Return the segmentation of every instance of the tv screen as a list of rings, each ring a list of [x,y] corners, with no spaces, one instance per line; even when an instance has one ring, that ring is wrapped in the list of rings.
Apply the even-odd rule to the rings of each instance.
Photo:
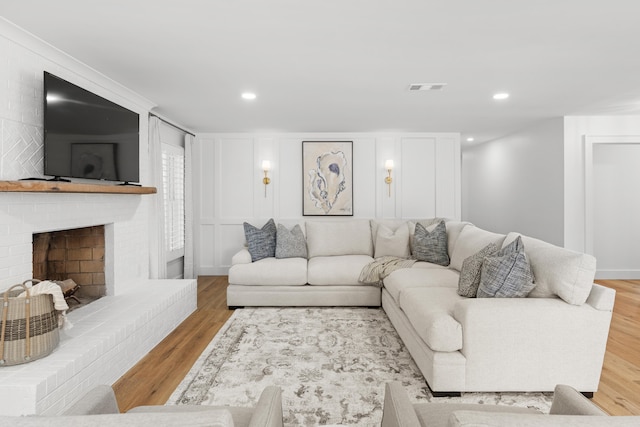
[[[44,174],[56,177],[80,178],[127,182],[139,182],[139,118],[138,114],[49,73],[44,71]]]

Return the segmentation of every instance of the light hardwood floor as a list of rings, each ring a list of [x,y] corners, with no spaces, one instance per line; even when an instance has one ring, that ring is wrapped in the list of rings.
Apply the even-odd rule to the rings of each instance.
[[[226,288],[228,283],[226,276],[201,276],[198,280],[198,307],[195,312],[113,385],[122,412],[139,405],[163,405],[187,373],[200,354],[233,312],[226,308]],[[598,282],[617,291],[615,307],[599,391],[594,396],[593,401],[611,415],[640,415],[640,281],[611,280]]]

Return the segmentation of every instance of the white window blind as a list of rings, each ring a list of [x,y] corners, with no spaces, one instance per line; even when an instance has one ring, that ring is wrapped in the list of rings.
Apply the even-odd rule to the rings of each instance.
[[[168,261],[184,255],[185,234],[184,187],[184,148],[165,144],[163,144],[162,151],[164,195],[165,229],[165,233],[166,249],[168,253]]]

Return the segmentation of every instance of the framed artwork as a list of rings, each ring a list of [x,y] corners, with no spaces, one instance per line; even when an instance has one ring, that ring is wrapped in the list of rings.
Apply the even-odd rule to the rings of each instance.
[[[353,216],[353,210],[353,146],[353,141],[302,141],[303,172],[303,216]]]

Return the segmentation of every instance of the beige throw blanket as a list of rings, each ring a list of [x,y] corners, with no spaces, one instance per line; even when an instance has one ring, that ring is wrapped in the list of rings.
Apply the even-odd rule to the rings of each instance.
[[[385,256],[376,259],[372,262],[366,265],[362,270],[359,277],[359,282],[366,284],[376,284],[380,286],[382,285],[382,280],[391,274],[392,272],[402,268],[408,268],[412,267],[416,260],[390,256]]]

